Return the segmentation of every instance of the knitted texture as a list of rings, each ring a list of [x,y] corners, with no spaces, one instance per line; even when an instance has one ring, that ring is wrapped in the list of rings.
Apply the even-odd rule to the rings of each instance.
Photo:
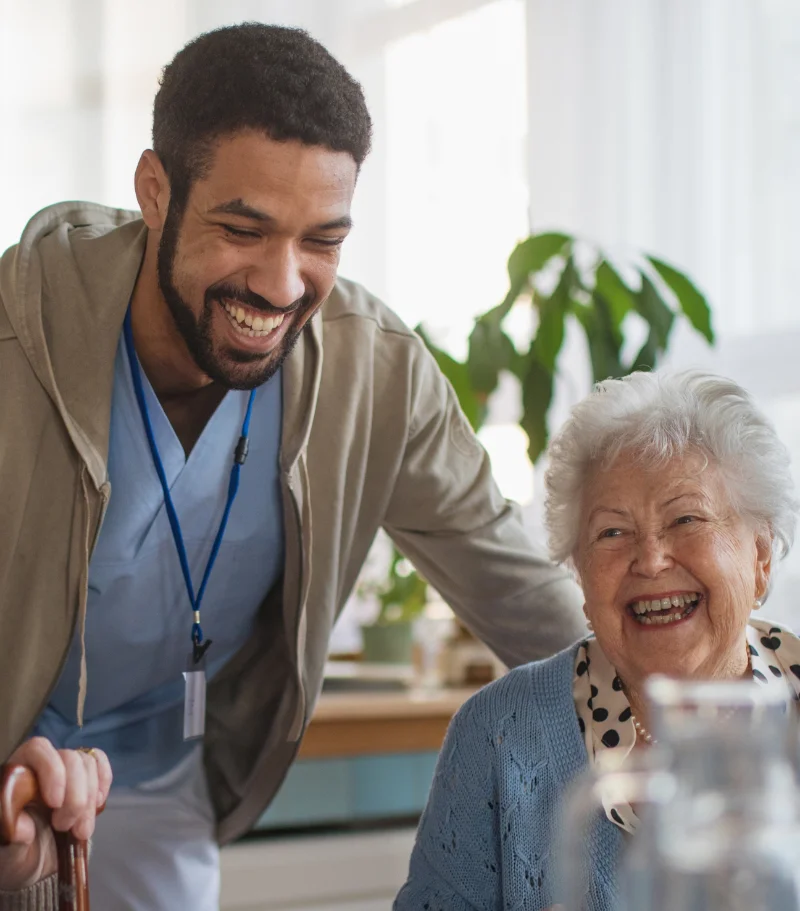
[[[15,892],[6,892],[0,891],[0,911],[58,911],[58,893],[57,876],[54,874],[26,889]]]
[[[453,718],[441,752],[428,802],[422,817],[410,863],[409,877],[395,901],[394,911],[544,911],[560,901],[558,849],[563,792],[570,782],[588,768],[588,761],[575,710],[572,689],[576,645],[549,659],[518,668],[473,696]],[[602,820],[587,840],[587,911],[608,911],[615,906],[614,870],[623,835],[607,818]],[[580,859],[570,859],[574,867]]]

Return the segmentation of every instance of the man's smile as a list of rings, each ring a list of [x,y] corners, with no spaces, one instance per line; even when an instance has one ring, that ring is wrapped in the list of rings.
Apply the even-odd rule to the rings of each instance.
[[[256,310],[244,306],[238,302],[221,301],[222,305],[229,318],[229,320],[235,329],[244,336],[254,338],[265,338],[284,323],[284,313],[273,316],[268,316]]]

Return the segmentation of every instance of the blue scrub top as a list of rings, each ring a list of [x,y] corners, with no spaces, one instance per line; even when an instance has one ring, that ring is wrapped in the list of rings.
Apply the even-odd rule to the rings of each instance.
[[[58,747],[97,746],[109,753],[117,785],[131,786],[166,773],[193,747],[182,740],[184,683],[182,676],[191,648],[190,632],[193,616],[156,473],[135,396],[125,346],[121,340],[116,356],[108,463],[112,492],[107,512],[90,564],[86,630],[88,681],[84,728],[75,723],[81,654],[77,630],[62,675],[34,732],[47,737]],[[209,678],[245,643],[261,602],[283,573],[284,534],[279,477],[279,458],[282,416],[280,371],[257,391],[251,421],[249,454],[241,473],[239,490],[202,603],[202,624],[205,637],[214,641],[208,653]],[[184,538],[195,592],[199,587],[226,500],[234,449],[240,434],[249,392],[229,390],[187,457],[146,376],[141,373],[153,429]]]

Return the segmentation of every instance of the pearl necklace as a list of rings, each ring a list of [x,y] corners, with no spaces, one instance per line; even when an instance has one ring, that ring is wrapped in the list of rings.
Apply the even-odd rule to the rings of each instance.
[[[649,745],[656,745],[658,742],[639,720],[632,711],[630,717],[633,722],[637,737],[640,738]],[[746,673],[752,678],[752,663],[749,645],[746,649],[747,659],[747,664]],[[733,712],[728,712],[725,717],[730,717]]]
[[[647,744],[657,744],[658,742],[637,718],[634,713],[631,713],[631,719],[633,722],[636,732],[637,738],[641,737]]]

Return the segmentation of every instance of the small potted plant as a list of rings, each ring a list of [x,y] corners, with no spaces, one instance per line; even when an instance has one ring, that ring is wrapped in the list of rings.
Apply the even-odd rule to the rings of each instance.
[[[413,639],[413,622],[424,610],[427,598],[427,583],[414,569],[412,565],[393,545],[387,576],[381,582],[362,585],[360,589],[362,595],[372,593],[379,605],[378,615],[372,623],[362,625],[363,648],[362,657],[364,661],[386,663],[410,663],[412,659]]]

